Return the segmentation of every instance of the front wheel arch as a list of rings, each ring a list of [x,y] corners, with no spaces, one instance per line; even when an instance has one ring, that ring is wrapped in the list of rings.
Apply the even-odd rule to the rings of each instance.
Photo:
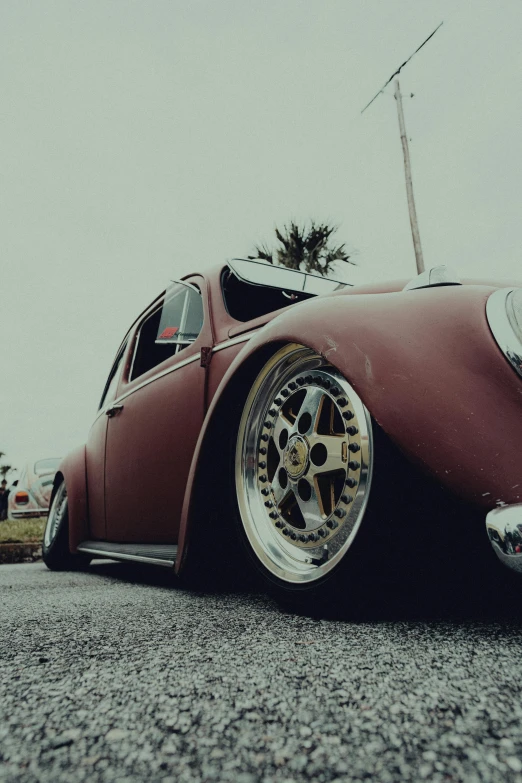
[[[276,342],[265,345],[245,359],[222,389],[217,392],[203,427],[193,460],[182,516],[176,572],[187,583],[201,583],[201,573],[209,574],[211,579],[220,581],[221,560],[237,562],[238,553],[232,540],[233,525],[230,519],[230,509],[229,468],[228,459],[217,455],[216,444],[229,443],[232,433],[236,432],[244,403],[251,385],[266,362],[287,343]],[[219,508],[226,513],[221,516],[214,512]]]

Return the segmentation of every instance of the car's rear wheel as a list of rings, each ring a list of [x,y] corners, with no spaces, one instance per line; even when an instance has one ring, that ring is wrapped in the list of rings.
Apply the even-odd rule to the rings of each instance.
[[[254,383],[246,402],[240,424],[236,453],[235,473],[237,498],[242,531],[256,567],[267,582],[283,594],[316,596],[335,586],[342,571],[346,568],[347,556],[355,540],[367,509],[374,465],[374,449],[370,416],[357,394],[344,377],[322,357],[303,347],[292,345],[282,349],[266,364]]]
[[[42,558],[47,567],[52,570],[76,570],[88,566],[90,558],[81,554],[71,554],[69,547],[69,530],[67,489],[63,480],[53,494],[43,538],[42,547]]]

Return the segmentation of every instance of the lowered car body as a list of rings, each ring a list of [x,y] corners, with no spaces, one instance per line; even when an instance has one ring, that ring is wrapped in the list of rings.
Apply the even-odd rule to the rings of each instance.
[[[275,588],[322,589],[344,566],[367,524],[379,525],[374,495],[383,492],[378,454],[382,438],[402,455],[413,471],[419,471],[482,514],[522,502],[522,460],[518,445],[522,437],[522,371],[516,366],[517,322],[511,321],[507,348],[495,332],[498,317],[486,311],[491,297],[520,290],[516,282],[462,281],[454,275],[435,274],[404,290],[408,281],[354,287],[255,262],[234,261],[201,275],[191,275],[170,287],[132,324],[119,349],[86,444],[64,458],[55,480],[54,495],[63,483],[61,508],[66,510],[68,557],[106,556],[169,565],[182,577],[198,530],[217,507],[227,510],[212,526],[228,525],[228,515],[238,518],[238,532],[254,565]],[[48,550],[64,525],[51,511]],[[51,556],[49,567],[61,567]],[[386,472],[394,470],[391,457]]]

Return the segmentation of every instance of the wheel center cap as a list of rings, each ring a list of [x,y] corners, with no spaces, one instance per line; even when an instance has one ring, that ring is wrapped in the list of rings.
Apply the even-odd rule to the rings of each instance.
[[[308,460],[308,445],[304,438],[299,435],[295,435],[288,441],[283,458],[283,464],[290,478],[295,479],[301,476],[306,471]]]

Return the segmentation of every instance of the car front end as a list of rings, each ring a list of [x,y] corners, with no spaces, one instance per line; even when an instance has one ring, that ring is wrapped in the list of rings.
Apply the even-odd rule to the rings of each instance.
[[[522,378],[522,288],[505,288],[496,291],[490,295],[486,308],[487,319],[492,333],[501,351],[516,373]],[[503,564],[515,571],[522,573],[522,504],[500,504],[498,508],[491,510],[486,517],[486,527],[489,539],[496,554]]]

